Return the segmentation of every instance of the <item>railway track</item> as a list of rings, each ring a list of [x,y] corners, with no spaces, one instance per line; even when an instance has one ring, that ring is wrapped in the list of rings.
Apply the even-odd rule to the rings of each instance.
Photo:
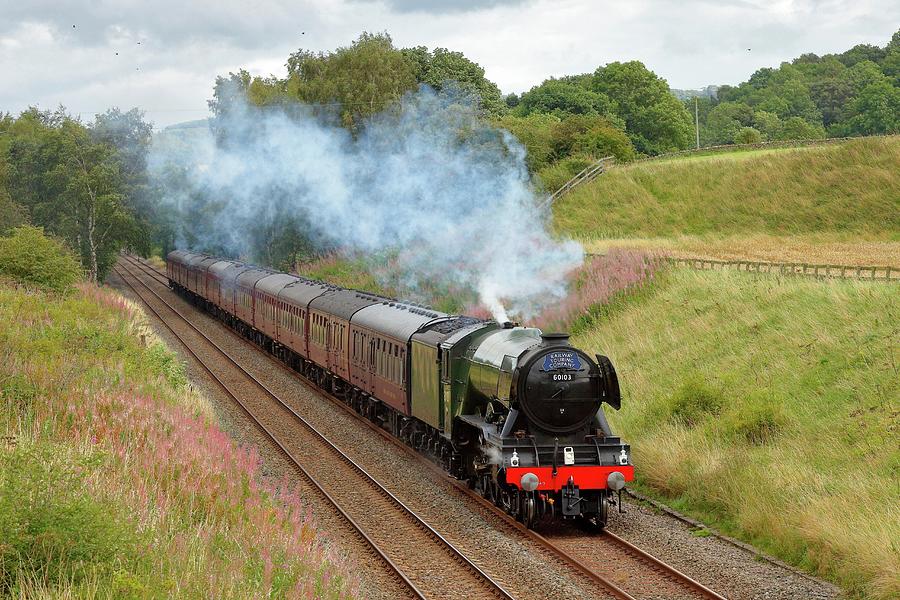
[[[236,401],[253,421],[281,450],[297,468],[303,478],[347,521],[407,590],[410,596],[421,598],[448,597],[513,599],[504,587],[471,560],[287,404],[274,392],[245,369],[224,350],[125,265],[115,267],[116,273],[184,345],[187,350],[232,399]],[[260,415],[262,405],[252,400],[248,388],[256,388],[268,401],[268,415]],[[321,464],[325,457],[331,457],[328,469],[318,469],[319,477],[313,476],[308,466]],[[290,428],[290,436],[283,435],[286,428],[274,426],[280,421],[302,426]],[[213,355],[225,360],[214,365]],[[196,352],[197,345],[204,345],[206,349]],[[169,319],[162,316],[168,310]]]
[[[441,468],[379,427],[359,415],[338,398],[326,392],[273,357],[264,354],[273,364],[305,382],[319,394],[327,397],[339,407],[352,415],[369,428],[431,469],[457,493],[478,504],[498,517],[521,534],[528,536],[555,556],[609,592],[611,596],[626,599],[663,598],[667,599],[696,598],[724,600],[723,596],[636,546],[610,532],[600,534],[588,532],[572,527],[564,528],[563,532],[547,538],[527,528],[459,481],[448,478]],[[128,262],[162,285],[168,286],[168,278],[155,267],[135,258],[127,257]],[[236,333],[226,329],[237,339],[258,351],[258,347]]]

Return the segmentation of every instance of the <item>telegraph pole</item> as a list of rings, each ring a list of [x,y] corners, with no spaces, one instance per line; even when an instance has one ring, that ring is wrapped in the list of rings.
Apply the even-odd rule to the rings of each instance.
[[[699,149],[700,147],[699,118],[698,101],[698,97],[695,95],[695,120],[696,142],[696,148]]]

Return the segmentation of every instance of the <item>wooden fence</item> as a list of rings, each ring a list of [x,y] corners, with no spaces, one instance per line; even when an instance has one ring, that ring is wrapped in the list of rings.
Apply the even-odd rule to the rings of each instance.
[[[547,206],[551,206],[554,202],[577,186],[591,181],[607,170],[614,164],[615,160],[614,156],[607,156],[591,164],[581,171],[568,181],[559,189],[550,196],[545,202],[541,204],[541,208]]]
[[[788,263],[742,260],[733,260],[729,261],[698,258],[670,258],[670,262],[702,270],[734,270],[748,272],[777,274],[782,275],[797,275],[821,278],[855,279],[879,281],[889,281],[900,282],[900,268],[888,266],[862,266],[796,263]]]

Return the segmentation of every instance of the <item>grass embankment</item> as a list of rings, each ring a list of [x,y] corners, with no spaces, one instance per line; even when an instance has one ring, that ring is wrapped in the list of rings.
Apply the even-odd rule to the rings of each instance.
[[[898,329],[900,310],[896,286],[880,283],[843,281],[825,282],[728,272],[702,272],[674,268],[630,298],[598,310],[599,324],[574,336],[574,345],[610,354],[619,371],[624,393],[623,409],[612,420],[633,446],[641,485],[680,508],[784,558],[833,579],[858,596],[895,599],[900,593],[900,507],[898,503],[900,464],[897,433],[900,418]]]
[[[26,290],[2,282],[0,292],[0,432],[5,438],[0,445],[0,597],[178,597],[237,598],[260,597],[345,597],[357,593],[357,585],[344,560],[325,549],[306,510],[289,488],[278,489],[258,477],[258,460],[253,452],[237,447],[213,422],[206,404],[188,390],[183,365],[139,323],[140,313],[114,292],[85,285],[67,296]],[[140,341],[139,333],[151,340],[146,348]]]
[[[554,207],[556,230],[586,242],[589,247],[608,244],[599,240],[623,240],[618,245],[703,252],[711,258],[723,256],[736,247],[743,258],[764,258],[768,260],[817,260],[826,258],[839,264],[897,263],[900,240],[900,136],[881,138],[864,138],[839,144],[788,149],[758,150],[650,161],[616,168],[565,196]],[[752,249],[762,236],[769,250],[762,255],[744,256],[741,249]],[[791,241],[799,235],[803,244]]]

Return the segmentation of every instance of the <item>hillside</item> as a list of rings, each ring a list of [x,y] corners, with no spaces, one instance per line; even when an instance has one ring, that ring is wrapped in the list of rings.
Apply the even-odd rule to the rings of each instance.
[[[345,574],[353,567],[329,548],[296,495],[261,479],[257,454],[232,442],[215,423],[211,407],[189,386],[184,366],[151,332],[138,309],[110,290],[83,284],[66,295],[25,288],[0,279],[0,473],[0,596],[20,598],[311,597],[347,598],[358,595],[358,582]]]
[[[762,235],[781,237],[798,236],[819,236],[819,241],[844,239],[900,242],[900,136],[881,138],[866,138],[835,144],[788,149],[761,150],[671,158],[626,165],[613,170],[561,199],[553,208],[556,230],[587,242],[606,239],[676,239],[687,235],[708,239]]]
[[[602,309],[594,326],[574,336],[574,345],[610,355],[618,369],[624,395],[622,411],[612,417],[615,425],[634,446],[641,486],[678,507],[794,563],[824,574],[860,597],[895,598],[900,592],[900,558],[895,545],[900,536],[900,517],[896,502],[897,471],[900,461],[896,438],[900,405],[896,385],[900,372],[896,335],[900,314],[895,285],[868,282],[829,282],[738,273],[671,269],[657,276],[655,283],[630,299]]]

